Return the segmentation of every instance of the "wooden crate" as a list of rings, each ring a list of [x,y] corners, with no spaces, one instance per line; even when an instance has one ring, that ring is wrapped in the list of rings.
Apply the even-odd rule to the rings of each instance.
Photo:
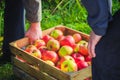
[[[23,50],[21,48],[29,44],[29,42],[28,38],[22,38],[22,39],[14,41],[15,42],[10,43],[10,47],[11,51],[12,52],[14,56],[12,56],[13,65],[15,68],[13,69],[15,74],[20,76],[19,73],[23,73],[27,74],[31,77],[33,77],[33,79],[32,78],[28,80],[34,80],[34,79],[39,80],[84,80],[86,78],[91,77],[91,66],[88,67],[78,71],[74,72],[72,72],[66,73],[60,70],[53,66],[51,66],[44,62],[44,61],[33,56],[28,54]],[[55,29],[59,29],[63,31],[65,35],[73,35],[74,33],[78,33],[82,35],[83,39],[85,39],[87,42],[89,38],[89,35],[83,33],[69,28],[64,26],[57,26],[52,28],[51,28],[43,31],[43,35],[50,34],[51,31]],[[26,63],[27,62],[22,62],[15,57],[16,55],[26,60],[28,62]],[[25,79],[27,80],[29,79]]]

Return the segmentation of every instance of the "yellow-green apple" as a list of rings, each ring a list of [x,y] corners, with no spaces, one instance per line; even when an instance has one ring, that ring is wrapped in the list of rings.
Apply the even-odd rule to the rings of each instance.
[[[78,70],[77,64],[73,61],[71,60],[66,60],[63,62],[62,63],[60,67],[61,71],[66,72],[73,72]]]
[[[66,60],[73,60],[71,61],[75,62],[74,58],[72,56],[68,55],[61,57],[59,61],[59,62],[61,66],[61,62],[62,63]]]
[[[71,56],[73,57],[76,63],[78,63],[80,61],[84,61],[85,60],[84,56],[79,53],[73,53]]]
[[[60,41],[60,45],[62,46],[67,45],[72,47],[73,45],[74,43],[75,45],[75,41],[73,37],[74,36],[68,35],[66,36],[61,40]]]
[[[38,58],[41,58],[41,53],[38,49],[34,49],[32,53],[30,54]]]
[[[57,67],[60,68],[61,64],[66,60],[72,60],[74,63],[75,61],[72,56],[68,55],[61,57],[59,61],[57,63]]]
[[[51,51],[47,50],[43,52],[42,55],[42,60],[47,61],[45,60],[49,60],[55,63],[59,60],[59,58],[58,54],[54,51]]]
[[[78,42],[79,46],[79,51],[82,55],[87,56],[88,55],[88,51],[87,46],[88,46],[88,42],[84,40],[80,40],[82,41]]]
[[[44,42],[47,43],[50,39],[54,39],[49,35],[44,35],[42,38],[42,40],[46,41]]]
[[[38,49],[34,49],[32,53],[30,54],[38,58],[41,58],[41,53]]]
[[[79,61],[77,64],[79,70],[84,68],[88,67],[88,63],[85,61]]]
[[[58,40],[59,39],[63,36],[63,32],[62,31],[58,29],[54,29],[50,34],[50,36],[54,37],[53,38]]]
[[[45,46],[46,44],[44,40],[38,39],[40,40],[35,40],[34,45],[38,48],[42,47],[40,46]]]
[[[59,41],[55,40],[56,39],[52,39],[47,42],[47,46],[48,50],[54,51],[58,51],[60,47],[60,45]]]
[[[62,46],[59,50],[58,53],[60,57],[66,56],[67,55],[71,55],[73,51],[73,48],[67,45],[64,45],[66,46]]]
[[[51,62],[53,61],[47,60],[45,62],[50,65],[53,66],[55,66],[55,63]]]
[[[73,37],[76,43],[78,43],[81,39],[82,41],[82,36],[78,33],[74,33],[76,34],[73,34]]]

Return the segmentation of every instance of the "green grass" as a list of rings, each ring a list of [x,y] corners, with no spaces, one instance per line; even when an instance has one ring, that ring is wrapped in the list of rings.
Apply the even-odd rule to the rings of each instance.
[[[12,70],[12,65],[9,63],[5,64],[0,66],[0,80],[13,80],[14,78],[14,76]]]

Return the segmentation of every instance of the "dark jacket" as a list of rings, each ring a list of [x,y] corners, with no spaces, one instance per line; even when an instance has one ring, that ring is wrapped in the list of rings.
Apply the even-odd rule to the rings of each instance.
[[[85,7],[88,12],[88,23],[92,29],[95,33],[95,34],[100,35],[105,35],[108,25],[108,22],[111,20],[112,16],[111,15],[112,11],[111,13],[112,9],[111,10],[112,6],[112,0],[82,0],[82,3]]]

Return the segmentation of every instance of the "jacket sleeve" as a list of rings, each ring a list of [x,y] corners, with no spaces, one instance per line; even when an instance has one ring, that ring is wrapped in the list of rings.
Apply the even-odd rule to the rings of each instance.
[[[23,0],[24,8],[25,6],[26,16],[27,20],[29,20],[31,22],[37,22],[41,21],[42,17],[42,11],[41,4],[41,0]]]
[[[109,4],[109,0],[82,0],[82,3],[85,7],[88,13],[88,23],[92,29],[95,33],[95,34],[99,35],[103,35],[101,36],[105,35],[108,25],[108,23],[111,17],[111,12],[110,14],[111,8],[111,3],[110,5],[111,1]]]

